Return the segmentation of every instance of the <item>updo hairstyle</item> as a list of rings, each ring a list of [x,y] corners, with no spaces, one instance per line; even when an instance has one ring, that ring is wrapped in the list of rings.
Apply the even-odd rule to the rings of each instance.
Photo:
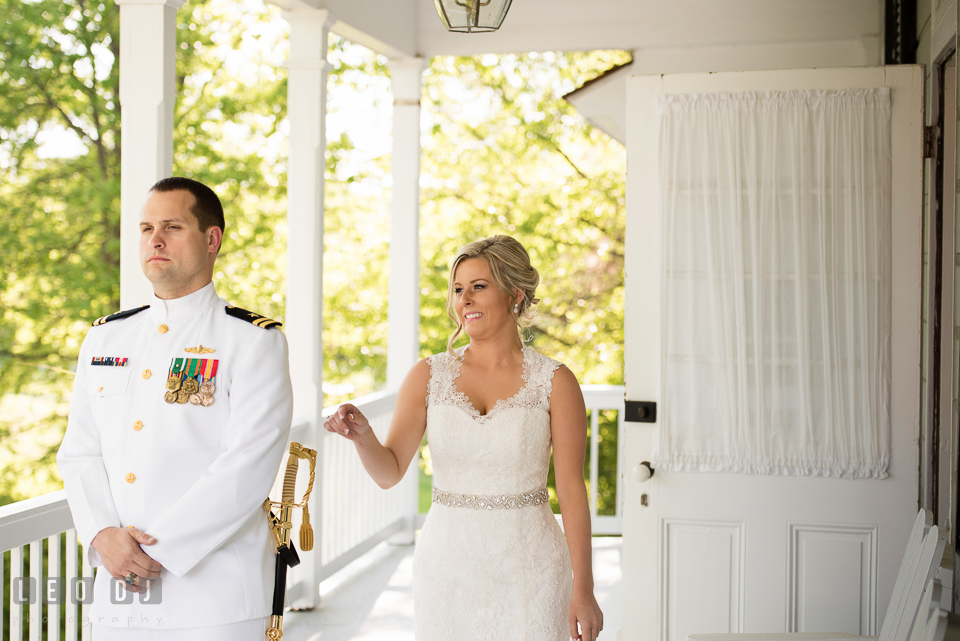
[[[529,256],[522,244],[510,236],[497,235],[470,243],[462,248],[452,262],[449,277],[447,308],[448,315],[456,325],[456,329],[448,342],[447,351],[454,355],[453,346],[463,330],[463,324],[454,311],[454,302],[455,298],[454,285],[456,270],[462,261],[474,258],[482,258],[488,263],[492,279],[496,287],[513,298],[518,288],[524,292],[524,296],[519,305],[515,320],[519,328],[530,327],[535,311],[535,307],[540,301],[534,295],[540,280],[539,272],[531,265]]]

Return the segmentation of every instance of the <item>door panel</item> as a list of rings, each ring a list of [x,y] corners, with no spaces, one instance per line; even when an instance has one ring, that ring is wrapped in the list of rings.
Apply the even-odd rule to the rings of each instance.
[[[919,392],[922,170],[923,74],[921,67],[865,68],[694,74],[631,77],[627,84],[627,212],[625,384],[628,401],[660,401],[660,321],[659,118],[656,106],[659,94],[808,89],[891,87],[892,225],[891,461],[887,480],[845,480],[789,476],[659,472],[643,484],[628,472],[624,490],[624,640],[682,641],[691,632],[842,631],[874,635],[884,614],[917,506]],[[624,438],[624,471],[652,457],[657,423],[628,423]]]
[[[867,635],[876,633],[871,623],[875,618],[875,597],[877,562],[877,528],[855,527],[838,524],[803,524],[791,523],[788,528],[789,545],[788,554],[788,627],[798,632],[844,632]]]
[[[669,570],[663,574],[663,592],[669,596],[663,600],[668,636],[682,639],[698,630],[690,629],[690,622],[695,620],[716,629],[737,629],[742,616],[743,552],[743,524],[679,519],[666,519],[663,523],[664,556],[663,565]]]

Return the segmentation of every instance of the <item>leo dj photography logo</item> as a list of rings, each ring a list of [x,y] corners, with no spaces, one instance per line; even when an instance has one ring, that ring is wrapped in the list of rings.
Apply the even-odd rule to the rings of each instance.
[[[51,605],[57,605],[65,603],[86,605],[94,602],[94,577],[75,577],[68,580],[60,577],[45,577],[41,581],[34,577],[15,577],[11,583],[11,605],[20,605],[41,603]],[[135,599],[141,604],[155,605],[162,603],[162,584],[159,578],[143,582],[138,593],[130,591],[122,580],[112,578],[110,584],[110,603],[115,604],[133,604]]]

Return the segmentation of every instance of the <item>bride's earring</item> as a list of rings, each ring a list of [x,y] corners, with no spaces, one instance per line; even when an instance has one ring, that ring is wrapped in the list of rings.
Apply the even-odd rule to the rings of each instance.
[[[518,315],[519,313],[519,307],[517,303],[515,303],[513,311],[514,311],[514,313]]]

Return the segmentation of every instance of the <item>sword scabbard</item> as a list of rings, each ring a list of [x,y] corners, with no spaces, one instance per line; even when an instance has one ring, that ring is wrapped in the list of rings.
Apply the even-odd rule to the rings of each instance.
[[[270,626],[267,630],[266,637],[268,641],[279,641],[283,636],[283,615],[272,615]]]

